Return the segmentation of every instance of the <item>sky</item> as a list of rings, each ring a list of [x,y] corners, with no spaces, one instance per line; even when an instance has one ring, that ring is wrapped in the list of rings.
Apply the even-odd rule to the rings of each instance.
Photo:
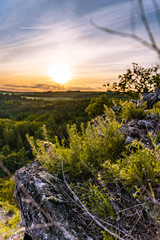
[[[0,0],[0,68],[0,90],[3,91],[61,91],[68,90],[97,91],[105,91],[103,84],[117,82],[119,75],[125,73],[127,69],[132,67],[132,63],[135,62],[144,67],[149,67],[154,66],[159,63],[159,59],[154,51],[133,40],[109,34],[98,29],[91,23],[91,18],[98,25],[120,31],[127,32],[135,31],[136,34],[147,40],[149,40],[140,17],[137,0],[53,0]],[[157,42],[160,43],[160,27],[156,20],[155,9],[151,0],[145,0],[144,3],[147,18]]]

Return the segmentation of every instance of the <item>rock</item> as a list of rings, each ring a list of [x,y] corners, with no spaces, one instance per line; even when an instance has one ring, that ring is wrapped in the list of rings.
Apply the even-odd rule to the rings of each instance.
[[[54,175],[48,173],[46,169],[41,166],[39,162],[36,161],[22,168],[15,173],[15,180],[16,184],[15,191],[15,196],[20,208],[21,213],[22,223],[26,230],[25,239],[42,240],[64,240],[68,239],[72,240],[79,239],[83,240],[88,239],[101,239],[100,229],[89,219],[74,198],[71,192],[67,187],[65,183]]]
[[[124,133],[126,137],[125,144],[127,145],[131,143],[134,139],[140,140],[147,145],[150,145],[151,143],[152,142],[148,139],[147,134],[149,132],[155,133],[160,127],[159,124],[160,124],[159,119],[157,116],[150,114],[149,115],[148,114],[144,120],[142,120],[134,119],[123,125],[121,129],[123,133]],[[159,101],[160,101],[160,87],[158,87],[155,91],[150,93],[144,94],[142,94],[141,100],[138,101],[138,102],[135,100],[130,100],[138,106],[146,101],[147,103],[147,109],[149,109],[153,108],[153,105]]]
[[[120,105],[114,105],[116,106],[112,106],[112,110],[116,113],[114,114],[119,114],[117,113],[121,112],[122,109]]]
[[[160,129],[160,120],[157,116],[150,114],[151,115],[147,115],[144,120],[133,119],[122,126],[120,130],[123,132],[126,137],[125,141],[125,145],[127,145],[131,143],[134,139],[137,139],[139,142],[140,140],[146,145],[150,145],[151,143],[150,138],[149,140],[147,135],[149,131],[150,132],[154,133]]]
[[[95,118],[90,122],[90,126],[92,127],[96,127],[99,126],[99,121],[102,120],[107,121],[107,118],[105,114],[101,114],[103,115],[100,115]]]
[[[142,94],[142,98],[141,99],[142,103],[146,101],[147,101],[147,109],[149,109],[153,108],[153,105],[159,101],[160,101],[160,87],[158,87],[155,91],[150,93]]]
[[[136,105],[138,105],[138,101],[134,99],[129,100]]]

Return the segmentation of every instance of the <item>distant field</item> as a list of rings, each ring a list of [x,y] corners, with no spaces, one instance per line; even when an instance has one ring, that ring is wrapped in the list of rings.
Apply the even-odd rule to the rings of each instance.
[[[37,97],[31,96],[33,97],[29,96],[22,96],[22,98],[25,98],[31,100],[41,100],[52,101],[67,100],[71,100],[71,98],[63,97],[44,97],[46,96],[42,97]]]
[[[89,99],[98,97],[105,94],[107,97],[108,98],[112,98],[127,99],[128,97],[127,95],[123,93],[107,92],[85,92],[73,91],[71,91],[66,92],[41,92],[43,93],[38,92],[22,93],[15,93],[13,94],[18,95],[28,99],[34,99],[38,100],[41,99],[49,101],[65,100],[82,99]]]
[[[59,101],[73,100],[84,99],[88,100],[90,99],[99,97],[101,95],[106,95],[108,99],[114,98],[123,99],[128,99],[128,98],[127,94],[114,92],[85,92],[75,91],[57,92],[2,92],[4,91],[0,92],[3,95],[17,96],[19,99],[19,97],[30,100],[40,100],[40,99],[48,101]]]

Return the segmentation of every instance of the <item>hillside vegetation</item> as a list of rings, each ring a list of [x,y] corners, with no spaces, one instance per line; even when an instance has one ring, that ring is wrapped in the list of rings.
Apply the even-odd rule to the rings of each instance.
[[[50,171],[55,174],[60,178],[65,178],[72,189],[83,205],[101,225],[101,239],[105,240],[122,239],[159,239],[160,235],[159,231],[160,227],[160,208],[159,199],[160,177],[160,130],[158,127],[154,132],[148,133],[147,138],[151,145],[147,145],[142,141],[134,140],[128,145],[125,144],[126,137],[121,129],[123,125],[134,119],[138,119],[145,120],[146,116],[154,114],[159,118],[160,110],[160,103],[155,104],[153,109],[148,110],[145,103],[137,105],[132,102],[116,99],[108,99],[106,95],[91,100],[87,99],[61,101],[53,102],[41,100],[15,99],[18,96],[11,96],[4,100],[4,96],[2,96],[0,107],[0,114],[4,114],[0,122],[0,130],[1,134],[0,149],[2,168],[0,172],[1,176],[1,186],[0,203],[3,214],[1,222],[1,230],[0,235],[6,238],[19,228],[18,223],[20,219],[20,214],[17,208],[13,195],[14,181],[8,178],[4,166],[13,174],[17,169],[33,160],[35,158]],[[1,111],[5,108],[5,112]],[[90,120],[93,116],[94,120]]]
[[[16,170],[29,163],[34,159],[30,145],[25,135],[28,134],[36,139],[44,139],[43,130],[43,124],[47,127],[48,140],[54,143],[56,142],[56,135],[59,140],[63,138],[68,139],[67,124],[70,126],[74,123],[79,130],[82,122],[85,124],[90,118],[85,110],[90,103],[90,102],[97,101],[96,95],[101,97],[105,93],[82,93],[78,92],[56,93],[48,92],[50,93],[22,93],[24,94],[16,93],[3,93],[0,94],[0,133],[1,135],[0,142],[0,207],[1,211],[0,216],[1,223],[0,234],[0,238],[6,236],[12,235],[15,230],[19,228],[18,223],[20,220],[20,213],[15,202],[14,195],[14,183],[13,178],[9,178],[14,174]],[[103,104],[106,103],[113,105],[112,100],[107,100],[114,96],[118,98],[125,96],[117,95],[112,93],[110,94],[105,94],[102,101],[98,105],[101,109],[101,113],[103,113]],[[54,102],[53,100],[48,101],[48,98],[54,98]],[[24,98],[28,95],[31,99]],[[42,99],[34,99],[39,96]],[[94,100],[90,99],[94,96]]]
[[[146,146],[145,142],[134,140],[129,145],[125,145],[125,136],[120,128],[131,119],[139,119],[143,120],[146,116],[156,112],[157,116],[160,110],[160,103],[156,103],[153,110],[146,110],[146,104],[137,106],[131,102],[119,102],[122,110],[116,113],[110,108],[105,105],[105,116],[100,116],[86,125],[82,124],[79,130],[76,125],[68,126],[68,139],[60,139],[56,138],[55,144],[51,144],[48,140],[45,127],[44,128],[44,134],[45,140],[34,140],[34,138],[27,136],[32,147],[35,158],[50,171],[56,174],[61,178],[65,177],[68,181],[72,189],[83,204],[90,212],[103,225],[102,230],[103,239],[159,239],[159,231],[160,209],[159,198],[160,176],[160,147],[159,140],[160,132],[158,127],[154,132],[149,132],[147,137],[150,145]],[[106,231],[106,226],[110,230]]]

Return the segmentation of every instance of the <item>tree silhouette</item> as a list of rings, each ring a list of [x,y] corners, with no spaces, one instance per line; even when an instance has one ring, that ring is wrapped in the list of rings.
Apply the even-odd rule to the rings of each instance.
[[[133,95],[137,93],[147,93],[152,91],[155,89],[160,86],[160,74],[156,71],[158,71],[158,66],[151,68],[144,68],[135,63],[133,63],[133,69],[127,69],[127,71],[125,74],[121,75],[119,75],[119,79],[120,81],[118,85],[116,88],[118,87],[118,90],[121,91],[125,92],[126,91],[132,95]],[[113,84],[113,89],[117,90],[114,88],[114,82]]]

